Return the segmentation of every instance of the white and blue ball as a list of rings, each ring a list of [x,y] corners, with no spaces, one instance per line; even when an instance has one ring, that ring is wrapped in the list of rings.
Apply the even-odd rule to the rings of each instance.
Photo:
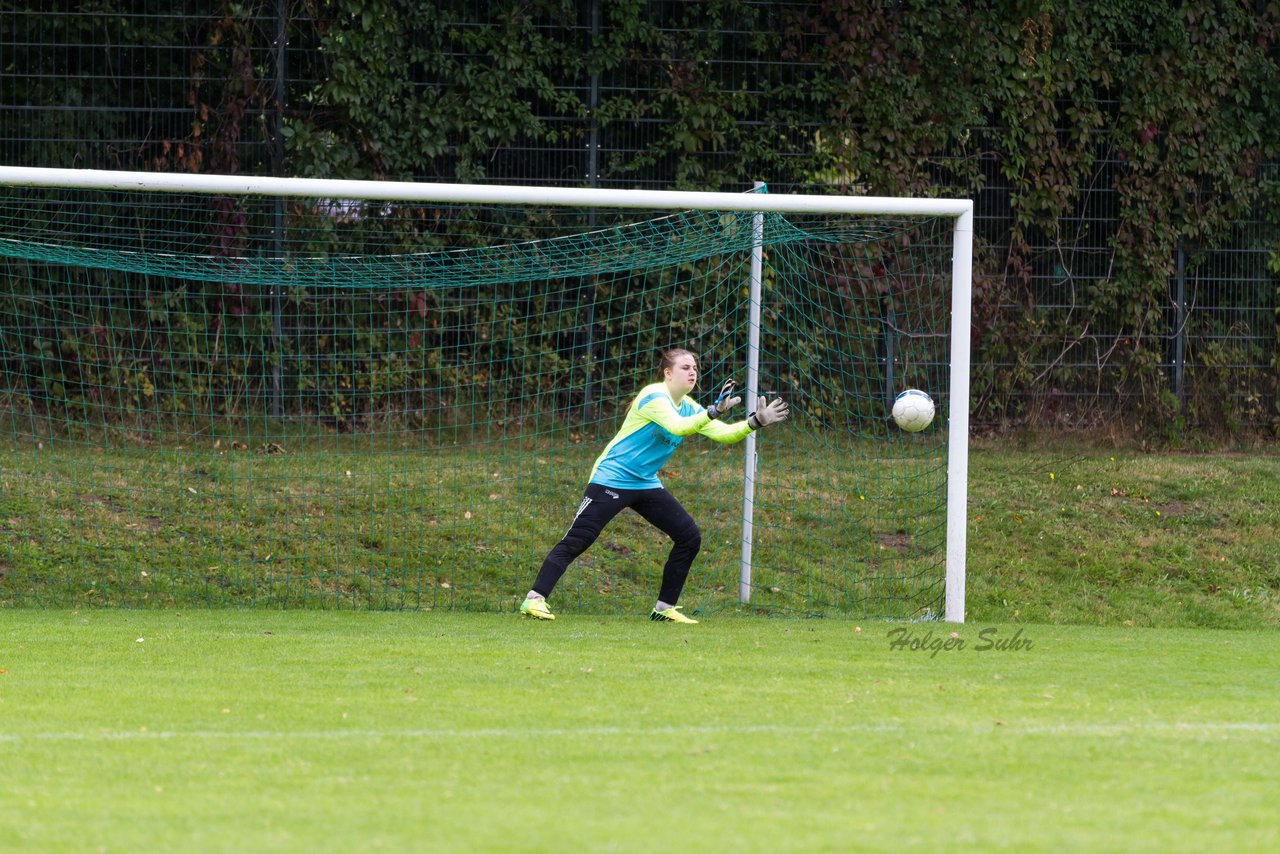
[[[929,395],[917,389],[907,389],[896,396],[892,409],[892,417],[899,427],[906,432],[920,432],[929,426],[934,418],[935,406]]]

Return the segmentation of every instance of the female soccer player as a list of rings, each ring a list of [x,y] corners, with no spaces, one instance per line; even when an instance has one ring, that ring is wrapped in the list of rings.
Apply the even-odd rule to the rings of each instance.
[[[546,557],[531,590],[520,607],[520,613],[538,619],[555,620],[545,601],[569,565],[593,543],[607,523],[628,506],[675,541],[663,570],[660,594],[650,620],[680,623],[698,622],[682,614],[676,604],[701,541],[700,530],[691,516],[663,486],[656,474],[686,436],[699,433],[721,443],[737,443],[755,430],[787,419],[790,408],[780,397],[768,404],[761,395],[756,411],[740,422],[728,426],[716,419],[742,401],[734,392],[734,381],[725,382],[716,401],[705,409],[688,396],[697,384],[698,372],[696,356],[684,348],[664,352],[660,365],[664,381],[645,386],[631,403],[622,427],[595,462],[584,495],[568,532]]]

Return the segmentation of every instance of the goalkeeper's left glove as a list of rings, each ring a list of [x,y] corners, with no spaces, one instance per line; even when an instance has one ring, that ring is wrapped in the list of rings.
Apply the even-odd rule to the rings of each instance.
[[[719,395],[713,404],[705,410],[711,419],[716,419],[725,412],[741,402],[741,397],[734,394],[736,380],[730,379],[724,383]]]
[[[753,431],[786,420],[789,415],[789,405],[780,397],[767,404],[765,396],[760,396],[757,410],[748,416],[748,424]]]

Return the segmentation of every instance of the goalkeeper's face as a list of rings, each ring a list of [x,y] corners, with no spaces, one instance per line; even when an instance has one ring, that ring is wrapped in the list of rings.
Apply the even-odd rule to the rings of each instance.
[[[696,386],[698,375],[697,363],[689,356],[679,356],[673,368],[666,368],[666,384],[676,399],[690,393]]]

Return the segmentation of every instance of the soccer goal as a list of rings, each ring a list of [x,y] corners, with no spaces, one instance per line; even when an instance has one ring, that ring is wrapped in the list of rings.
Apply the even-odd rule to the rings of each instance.
[[[576,510],[591,467],[640,387],[658,380],[659,353],[676,346],[699,354],[699,402],[730,378],[746,389],[746,401],[781,395],[791,404],[791,420],[728,447],[692,436],[671,458],[660,478],[700,523],[703,543],[682,599],[687,611],[744,608],[793,614],[963,621],[972,205],[964,200],[641,191],[291,179],[2,167],[0,175],[0,436],[3,448],[0,604],[259,605],[298,607],[513,609]],[[669,543],[639,519],[623,513],[566,575],[555,593],[559,610],[648,612]],[[889,417],[895,396],[909,387],[929,394],[938,414],[925,430],[907,433]]]

